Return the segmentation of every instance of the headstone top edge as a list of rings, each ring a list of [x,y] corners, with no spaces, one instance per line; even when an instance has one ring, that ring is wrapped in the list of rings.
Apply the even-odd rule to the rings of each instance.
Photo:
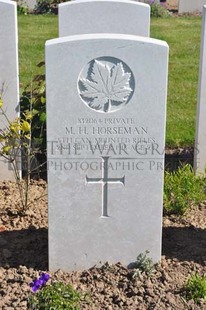
[[[104,33],[94,33],[90,34],[84,34],[67,36],[49,40],[46,41],[45,46],[49,46],[57,44],[75,41],[85,40],[94,40],[98,39],[103,40],[103,39],[124,40],[140,42],[143,44],[147,43],[152,44],[159,45],[164,47],[169,48],[167,42],[162,40],[139,36],[127,34],[122,34],[116,33],[118,34]]]
[[[15,7],[17,6],[17,2],[9,0],[0,0],[0,4],[3,3],[8,4]]]
[[[144,7],[149,9],[150,11],[150,5],[145,3],[137,2],[133,0],[77,0],[73,1],[65,2],[59,4],[58,6],[59,8],[67,6],[75,5],[79,4],[94,3],[94,2],[97,3],[106,2],[123,3],[133,5],[140,7]]]

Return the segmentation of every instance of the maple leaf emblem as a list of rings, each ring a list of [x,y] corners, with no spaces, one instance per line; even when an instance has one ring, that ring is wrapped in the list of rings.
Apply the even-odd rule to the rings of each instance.
[[[131,74],[124,71],[122,63],[120,62],[115,65],[111,68],[107,65],[97,60],[94,60],[91,70],[90,76],[86,79],[80,79],[80,81],[83,86],[84,90],[81,90],[81,95],[83,99],[86,98],[88,105],[92,108],[96,110],[100,110],[104,112],[110,112],[113,106],[117,106],[126,103],[132,91],[129,85]]]

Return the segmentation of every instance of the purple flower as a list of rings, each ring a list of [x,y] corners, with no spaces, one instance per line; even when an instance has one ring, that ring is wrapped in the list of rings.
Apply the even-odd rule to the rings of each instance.
[[[50,277],[50,275],[45,273],[42,273],[39,279],[39,280],[43,281],[43,284],[41,285],[45,285],[49,279]]]
[[[31,284],[30,282],[30,286],[33,292],[37,292],[40,288],[46,284],[50,277],[49,274],[43,273],[42,273],[38,279],[35,279]]]
[[[35,279],[30,285],[31,288],[33,292],[35,292],[39,290],[41,288],[43,281],[38,279]]]

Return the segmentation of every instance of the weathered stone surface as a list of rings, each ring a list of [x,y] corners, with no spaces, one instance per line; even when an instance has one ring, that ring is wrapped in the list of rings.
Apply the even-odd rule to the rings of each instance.
[[[0,17],[1,21],[0,34],[0,95],[2,96],[4,103],[4,109],[7,115],[10,120],[14,120],[18,116],[19,112],[19,91],[18,68],[18,57],[17,46],[18,42],[17,27],[17,15],[16,4],[14,1],[0,0]],[[10,165],[0,156],[0,180],[13,180],[14,178],[13,171]],[[0,114],[0,128],[3,129],[8,126],[8,123],[4,117]]]
[[[194,168],[197,174],[199,173],[204,174],[206,167],[206,120],[205,122],[206,116],[206,83],[205,85],[206,77],[206,6],[204,6],[203,11],[202,28],[201,51],[200,59],[199,76],[199,82],[198,101],[197,108],[196,131],[196,139],[195,143],[194,162]]]
[[[79,34],[100,33],[114,33],[149,36],[150,30],[150,5],[138,2],[126,0],[78,0],[59,4],[59,37]]]
[[[202,12],[203,8],[203,7],[206,3],[206,0],[179,0],[179,13],[185,13],[189,12],[192,13],[197,11]]]
[[[139,253],[149,250],[154,261],[159,261],[161,252],[161,234],[164,160],[165,122],[167,79],[168,47],[165,42],[135,36],[112,34],[93,34],[67,37],[49,41],[46,45],[47,114],[48,160],[49,224],[49,258],[51,270],[61,269],[67,270],[88,268],[100,261],[131,263]]]

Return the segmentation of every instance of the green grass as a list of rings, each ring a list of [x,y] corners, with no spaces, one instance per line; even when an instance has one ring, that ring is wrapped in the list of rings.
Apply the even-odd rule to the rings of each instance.
[[[199,205],[203,200],[204,202],[206,198],[205,183],[206,179],[204,178],[195,176],[194,172],[191,166],[188,163],[187,165],[179,167],[178,170],[171,172],[165,172],[164,189],[164,212],[167,214],[175,214],[182,215],[193,205]]]
[[[168,43],[170,49],[169,66],[168,95],[166,143],[172,146],[184,146],[193,145],[194,141],[195,131],[196,107],[197,100],[198,80],[200,45],[201,23],[201,17],[172,17],[174,18],[152,19],[151,24],[151,37],[164,40]]]
[[[196,274],[193,274],[188,280],[185,286],[186,296],[187,299],[191,299],[195,301],[196,303],[201,299],[202,299],[206,300],[206,277],[204,276],[200,276]]]
[[[18,16],[19,38],[19,49],[20,77],[21,89],[31,82],[33,76],[41,71],[37,66],[38,63],[45,60],[45,55],[44,48],[46,40],[58,37],[58,23],[57,16],[41,15],[22,15]]]
[[[169,18],[152,18],[151,23],[151,37],[167,41],[170,48],[168,92],[167,127],[166,142],[168,146],[188,146],[194,144],[196,109],[198,82],[198,72],[200,48],[201,17],[171,17]],[[20,50],[19,54],[20,62],[20,81],[23,86],[30,82],[32,76],[39,72],[36,67],[37,63],[44,60],[44,47],[45,41],[58,36],[57,24],[58,24],[57,16],[48,16],[50,15],[40,16],[29,15],[27,16],[19,16],[19,46]]]

